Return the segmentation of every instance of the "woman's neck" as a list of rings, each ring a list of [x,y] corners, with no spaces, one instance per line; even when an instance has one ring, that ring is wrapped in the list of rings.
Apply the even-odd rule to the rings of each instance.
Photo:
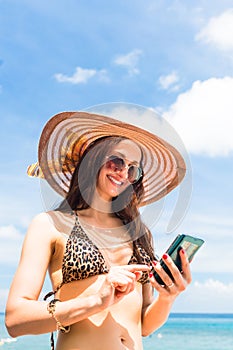
[[[91,209],[93,213],[94,216],[99,217],[102,219],[107,216],[108,217],[113,215],[112,208],[112,202],[111,200],[107,200],[103,198],[99,195],[98,191],[95,191],[94,195],[93,196],[92,202],[89,209]]]

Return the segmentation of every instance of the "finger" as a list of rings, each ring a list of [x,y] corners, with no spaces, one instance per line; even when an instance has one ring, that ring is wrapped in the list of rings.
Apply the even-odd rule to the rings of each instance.
[[[124,278],[126,279],[121,278],[114,282],[112,282],[113,287],[115,288],[115,293],[118,295],[123,294],[127,294],[134,290],[135,288],[135,281],[133,281],[130,279]]]
[[[188,257],[184,249],[181,249],[179,253],[180,254],[181,262],[182,266],[183,276],[186,280],[188,284],[190,284],[192,279],[191,275],[190,264],[188,260]]]
[[[123,293],[127,294],[133,290],[134,289],[132,284],[130,283],[127,284],[119,286],[118,285],[115,289],[120,292]]]
[[[121,272],[133,280],[134,284],[137,281],[142,277],[143,271],[138,271],[130,272],[132,271],[123,270],[123,272]]]
[[[116,288],[123,288],[128,285],[134,285],[136,281],[136,277],[135,274],[131,273],[130,274],[126,272],[122,273],[118,272],[111,276],[110,281],[111,279],[111,284]]]
[[[162,293],[168,293],[168,292],[165,288],[164,289],[165,285],[160,285],[162,284],[158,283],[154,277],[152,271],[150,274],[149,272],[149,277],[151,284],[157,291],[157,292]]]
[[[178,268],[173,261],[169,255],[165,253],[162,257],[163,260],[166,265],[169,269],[172,275],[173,282],[176,284],[177,288],[181,291],[185,290],[187,283],[190,283],[187,281],[191,278],[191,274],[186,275],[187,269],[185,273],[182,270],[182,273],[180,272]],[[168,281],[167,278],[165,282],[167,286],[171,285],[170,281]],[[187,257],[185,257],[182,258],[185,259],[186,263],[187,265],[188,263]],[[182,268],[183,270],[183,266],[182,264]]]
[[[142,271],[137,271],[133,274],[135,274],[136,280],[137,282],[142,276]]]
[[[149,272],[150,270],[150,266],[143,264],[132,264],[128,265],[125,265],[121,266],[122,268],[132,272],[140,271],[144,272],[142,271]]]
[[[163,254],[162,258],[164,262],[167,266],[172,275],[172,276],[174,279],[181,278],[181,273],[180,271],[170,256],[166,253],[164,254]]]
[[[163,282],[163,286],[172,286],[174,283],[175,277],[174,280],[173,280],[164,269],[159,262],[155,261],[153,261],[153,264],[154,270],[159,276],[162,280]],[[171,272],[170,266],[169,269]],[[155,279],[156,281],[156,278]]]
[[[126,286],[121,288],[116,288],[115,291],[115,296],[118,298],[124,297],[123,296],[128,294],[134,290],[134,288],[129,285]]]

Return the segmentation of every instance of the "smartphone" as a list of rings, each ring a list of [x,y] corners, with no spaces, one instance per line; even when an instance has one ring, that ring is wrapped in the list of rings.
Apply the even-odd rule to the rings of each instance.
[[[198,250],[202,245],[205,241],[203,239],[183,234],[179,234],[174,240],[169,247],[166,252],[172,259],[180,271],[182,272],[182,267],[181,263],[180,254],[179,253],[181,249],[184,249],[187,255],[189,262],[191,262],[194,256]],[[169,269],[162,259],[158,260],[162,267],[171,278],[173,280],[174,280],[172,275]],[[154,271],[153,273],[156,280],[156,281],[162,285],[164,285],[163,281],[158,274]]]

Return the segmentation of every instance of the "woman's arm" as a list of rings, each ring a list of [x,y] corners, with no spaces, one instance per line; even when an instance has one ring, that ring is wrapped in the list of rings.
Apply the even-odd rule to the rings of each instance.
[[[47,309],[48,302],[38,301],[48,267],[54,251],[58,234],[48,214],[44,213],[38,215],[32,222],[28,230],[23,246],[20,262],[11,286],[6,307],[6,326],[10,335],[14,337],[27,334],[38,334],[50,332],[56,329],[56,322],[49,313]],[[96,293],[87,297],[78,297],[62,302],[56,303],[56,307],[55,316],[63,326],[66,326],[80,321],[104,309],[117,302],[125,295],[129,293],[134,289],[136,281],[140,276],[140,271],[149,271],[148,267],[144,265],[127,265],[110,269],[109,273],[104,276],[102,285]]]
[[[161,286],[154,278],[150,273],[150,278],[151,284],[145,284],[143,291],[143,298],[142,321],[142,335],[147,336],[156,330],[163,325],[166,321],[168,317],[171,310],[173,304],[175,300],[180,293],[185,290],[187,285],[191,282],[191,276],[188,259],[184,250],[183,249],[180,253],[182,265],[182,275],[171,259],[168,255],[164,255],[163,258],[170,271],[171,271],[174,279],[174,283],[171,279],[161,267],[159,263],[153,266],[156,271],[160,276],[165,283],[165,286]],[[157,298],[154,300],[153,291],[153,287],[157,290],[158,294]]]
[[[42,289],[47,270],[52,256],[54,252],[57,235],[51,219],[48,214],[42,213],[35,217],[29,227],[23,246],[19,264],[11,286],[6,307],[6,316],[5,320],[8,331],[11,336],[15,337],[26,334],[37,334],[46,333],[56,329],[56,323],[47,310],[47,302],[42,301],[38,301],[39,296]],[[62,314],[62,319],[67,320],[76,321],[83,317],[94,313],[99,307],[99,300],[97,295],[80,300],[74,299],[61,303],[57,303],[56,308],[56,313],[58,320]]]

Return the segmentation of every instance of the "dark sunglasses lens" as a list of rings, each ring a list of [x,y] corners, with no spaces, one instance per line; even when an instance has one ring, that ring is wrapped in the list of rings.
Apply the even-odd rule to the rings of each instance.
[[[109,159],[106,163],[106,167],[109,169],[113,170],[114,171],[118,170],[121,171],[124,166],[124,160],[118,157],[109,157]]]
[[[128,178],[129,182],[134,183],[138,181],[141,176],[141,168],[140,168],[136,166],[130,166],[128,169]]]

